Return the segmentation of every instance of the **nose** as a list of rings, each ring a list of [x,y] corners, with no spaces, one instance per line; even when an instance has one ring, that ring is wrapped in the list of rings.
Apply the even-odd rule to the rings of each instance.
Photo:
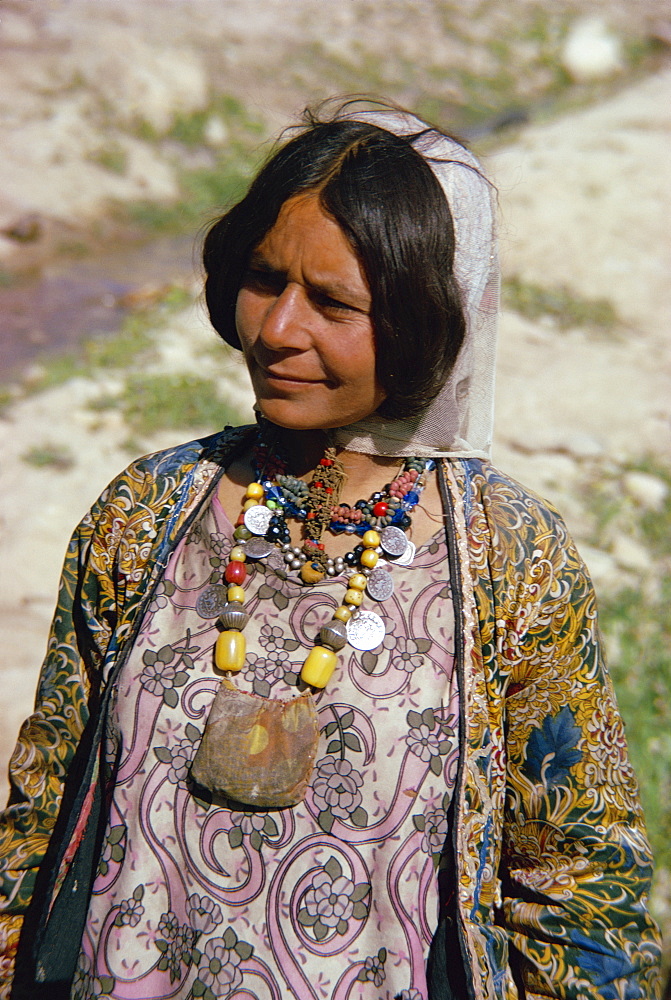
[[[310,311],[303,287],[296,282],[289,282],[268,307],[263,318],[259,335],[259,339],[268,350],[278,351],[283,350],[301,350],[307,347],[310,337]]]

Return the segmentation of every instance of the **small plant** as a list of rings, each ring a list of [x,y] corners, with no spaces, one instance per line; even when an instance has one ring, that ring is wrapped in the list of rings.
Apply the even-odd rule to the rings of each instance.
[[[617,314],[611,302],[603,298],[589,299],[581,297],[566,287],[547,288],[525,281],[518,277],[514,277],[504,282],[502,293],[502,300],[504,307],[533,320],[546,316],[552,318],[562,330],[572,327],[591,327],[606,331],[612,330],[619,322]]]
[[[158,374],[132,376],[127,382],[122,397],[123,415],[133,431],[140,435],[147,435],[163,429],[210,429],[214,431],[227,423],[239,423],[238,414],[220,400],[216,381],[193,375],[167,375]]]
[[[24,462],[37,468],[52,469],[62,472],[67,471],[75,465],[74,458],[68,448],[57,444],[49,443],[34,446],[20,456]]]
[[[15,394],[8,388],[0,386],[0,417],[15,399]]]
[[[158,233],[169,233],[192,232],[222,209],[240,198],[247,187],[252,170],[252,159],[220,157],[216,165],[210,168],[203,168],[183,173],[181,177],[182,196],[178,201],[166,203],[147,201],[137,202],[123,209],[122,214],[129,216],[131,221],[145,229]]]
[[[128,155],[126,149],[119,142],[110,141],[109,143],[96,149],[89,153],[88,157],[89,161],[94,163],[113,173],[121,175],[125,174],[128,166]]]

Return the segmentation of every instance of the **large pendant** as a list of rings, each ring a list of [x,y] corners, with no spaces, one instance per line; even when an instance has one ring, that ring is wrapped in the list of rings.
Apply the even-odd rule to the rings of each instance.
[[[374,649],[383,641],[386,631],[382,618],[374,612],[364,610],[358,612],[350,618],[346,625],[348,643],[359,651],[368,651]]]

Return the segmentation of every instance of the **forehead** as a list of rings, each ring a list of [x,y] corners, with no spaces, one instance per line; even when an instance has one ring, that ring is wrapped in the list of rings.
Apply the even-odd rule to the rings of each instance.
[[[309,192],[289,198],[282,206],[275,223],[255,250],[255,255],[273,268],[298,275],[308,283],[322,284],[328,282],[367,291],[368,284],[359,260],[348,239],[338,223],[322,207],[317,193]]]

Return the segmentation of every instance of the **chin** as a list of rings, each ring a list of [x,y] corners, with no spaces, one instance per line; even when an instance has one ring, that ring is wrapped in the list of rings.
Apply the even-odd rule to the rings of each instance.
[[[316,413],[311,409],[306,412],[301,412],[301,408],[276,399],[262,400],[257,400],[257,406],[264,417],[272,423],[288,430],[301,431],[326,431],[352,423],[363,418],[364,415],[358,414],[349,415],[344,419],[339,419],[335,416],[330,419],[323,413]]]
[[[326,426],[320,421],[314,419],[312,415],[289,412],[286,407],[269,405],[257,401],[257,405],[263,416],[269,421],[277,426],[290,430],[299,431],[317,431],[326,430],[333,426],[339,426],[335,424]]]

